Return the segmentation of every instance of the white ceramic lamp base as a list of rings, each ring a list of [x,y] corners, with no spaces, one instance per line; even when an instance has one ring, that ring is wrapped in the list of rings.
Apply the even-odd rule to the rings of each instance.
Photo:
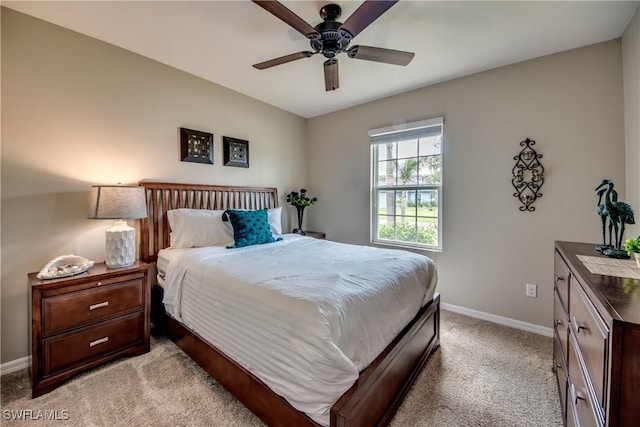
[[[105,263],[109,268],[123,267],[132,265],[135,261],[135,250],[136,230],[128,225],[124,220],[119,220],[110,228],[106,230],[106,256]]]

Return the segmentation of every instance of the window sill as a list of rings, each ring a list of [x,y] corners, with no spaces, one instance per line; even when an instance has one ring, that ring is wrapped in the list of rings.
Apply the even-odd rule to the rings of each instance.
[[[442,248],[426,247],[417,245],[405,244],[387,241],[371,240],[370,243],[375,246],[391,248],[408,250],[413,251],[427,252],[438,253],[442,253]]]

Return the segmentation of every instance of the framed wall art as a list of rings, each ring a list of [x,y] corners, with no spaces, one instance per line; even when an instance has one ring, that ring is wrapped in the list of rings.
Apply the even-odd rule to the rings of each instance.
[[[224,166],[231,166],[249,168],[249,141],[224,136],[223,139]]]
[[[214,164],[213,145],[213,134],[205,132],[183,128],[180,128],[180,135],[181,157],[181,161],[192,162],[210,164]]]

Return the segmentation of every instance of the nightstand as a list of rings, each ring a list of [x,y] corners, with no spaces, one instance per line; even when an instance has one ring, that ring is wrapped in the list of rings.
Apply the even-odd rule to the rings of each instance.
[[[306,236],[318,239],[324,239],[326,238],[325,233],[313,231],[305,231],[305,234]]]
[[[139,261],[130,267],[109,268],[103,263],[96,264],[86,272],[74,276],[57,279],[39,280],[36,272],[28,275],[32,306],[31,316],[32,320],[31,336],[32,350],[32,397],[40,396],[56,388],[73,375],[120,357],[137,355],[150,351],[150,323],[149,318],[150,296],[150,284],[147,263]]]

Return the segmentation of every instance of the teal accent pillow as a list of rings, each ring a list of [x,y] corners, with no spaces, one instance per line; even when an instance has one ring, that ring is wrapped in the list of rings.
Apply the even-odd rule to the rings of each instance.
[[[237,248],[261,244],[272,243],[283,238],[274,239],[270,227],[268,220],[268,209],[262,209],[260,210],[226,210],[223,216],[226,216],[232,224],[235,243],[227,248]]]

